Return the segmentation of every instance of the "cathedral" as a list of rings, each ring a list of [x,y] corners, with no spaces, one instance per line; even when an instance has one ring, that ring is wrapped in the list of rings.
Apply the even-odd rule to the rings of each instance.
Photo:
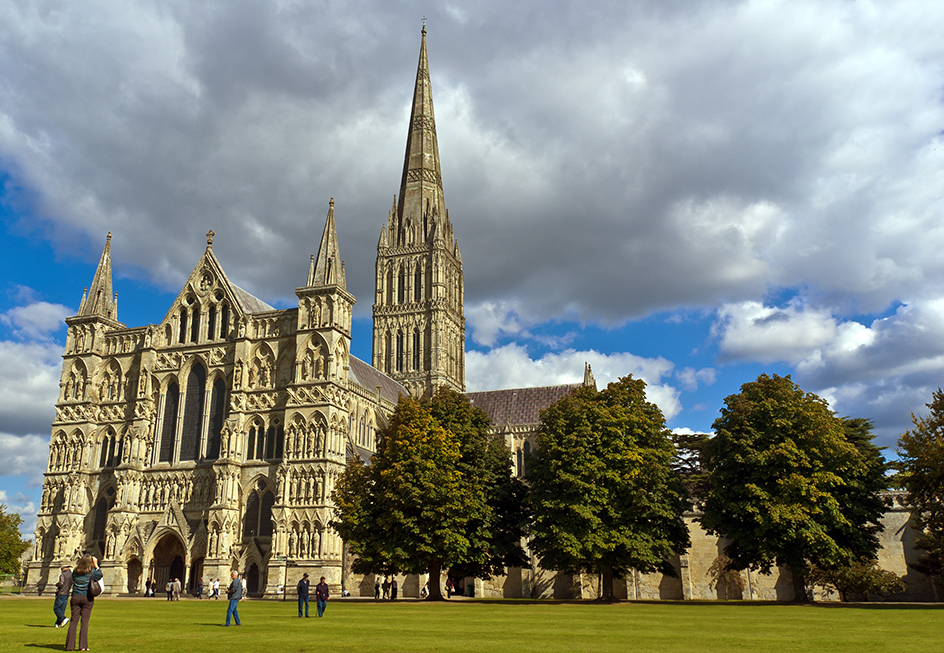
[[[160,588],[174,577],[192,591],[199,580],[227,579],[231,569],[244,573],[250,596],[277,596],[306,572],[354,595],[373,595],[373,579],[350,575],[345,545],[329,525],[333,517],[332,490],[348,459],[371,457],[377,430],[383,427],[401,395],[425,396],[441,385],[465,392],[463,262],[444,199],[424,26],[399,192],[380,231],[376,260],[371,363],[351,355],[351,321],[355,297],[347,290],[331,199],[320,244],[292,309],[275,309],[231,282],[212,249],[214,233],[209,231],[204,254],[160,323],[131,328],[120,322],[112,286],[110,233],[93,279],[68,327],[60,385],[26,591],[39,594],[52,589],[60,565],[87,551],[100,557],[108,594],[142,593],[148,577]],[[577,385],[467,393],[471,402],[489,412],[494,435],[507,443],[515,473],[523,477],[542,409],[573,390]],[[674,558],[679,578],[634,574],[616,587],[627,598],[720,598],[704,572],[719,553],[720,540],[704,535],[691,514],[692,549]],[[501,597],[594,597],[593,577],[547,572],[534,564],[493,580],[463,579],[469,595]],[[900,536],[909,517],[900,504],[889,512],[885,569],[903,566],[906,546]],[[779,574],[761,581],[748,575],[744,598],[783,598]],[[403,596],[418,596],[424,579],[401,577]],[[582,383],[596,385],[588,366]]]

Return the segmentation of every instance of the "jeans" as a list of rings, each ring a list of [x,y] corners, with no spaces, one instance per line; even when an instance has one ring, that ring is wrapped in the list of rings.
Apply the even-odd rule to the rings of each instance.
[[[322,617],[327,604],[327,600],[319,597],[316,598],[318,617]]]
[[[298,596],[298,616],[302,618],[302,607],[304,604],[304,616],[307,617],[309,616],[309,596]]]
[[[241,624],[237,609],[237,607],[239,600],[237,599],[230,599],[229,602],[226,618],[226,625],[229,626],[230,624],[231,616],[235,621],[236,626]]]
[[[70,597],[69,595],[63,595],[57,594],[55,597],[54,608],[54,612],[56,616],[56,626],[60,625],[65,618],[66,607],[68,606]]]

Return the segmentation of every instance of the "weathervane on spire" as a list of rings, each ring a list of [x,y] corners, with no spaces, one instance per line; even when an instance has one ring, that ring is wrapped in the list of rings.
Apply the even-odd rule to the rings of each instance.
[[[423,16],[422,23],[422,30],[425,34],[426,30],[426,20],[427,20],[425,16]]]

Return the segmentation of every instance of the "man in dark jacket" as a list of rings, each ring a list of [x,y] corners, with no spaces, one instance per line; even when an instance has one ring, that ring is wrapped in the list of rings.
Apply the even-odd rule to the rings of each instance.
[[[304,604],[304,615],[307,619],[309,616],[309,589],[310,587],[309,574],[305,573],[297,586],[298,614],[298,618],[302,617],[302,608]]]
[[[225,626],[230,626],[231,617],[234,619],[237,626],[241,625],[237,609],[238,602],[242,597],[242,584],[236,571],[231,571],[231,577],[232,581],[227,591],[229,602],[226,618]]]
[[[322,617],[329,597],[329,588],[325,581],[325,577],[321,577],[320,581],[315,590],[318,615],[318,617]]]
[[[69,622],[69,618],[65,614],[72,588],[72,579],[71,566],[66,564],[61,567],[61,572],[58,580],[56,584],[56,592],[54,606],[54,612],[56,616],[55,628],[63,627]]]

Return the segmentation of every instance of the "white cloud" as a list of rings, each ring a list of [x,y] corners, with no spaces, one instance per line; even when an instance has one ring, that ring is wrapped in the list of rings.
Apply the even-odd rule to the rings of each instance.
[[[585,363],[589,363],[599,388],[629,374],[647,382],[647,397],[661,408],[667,419],[674,417],[681,409],[678,390],[660,381],[671,373],[674,364],[663,358],[644,358],[628,353],[605,354],[591,350],[587,351],[568,350],[560,353],[549,353],[538,359],[532,359],[525,348],[515,342],[483,353],[474,351],[466,352],[466,382],[468,391],[529,387],[578,383],[583,380]]]
[[[700,383],[706,385],[713,385],[716,379],[717,373],[714,368],[704,368],[696,370],[690,367],[686,367],[676,372],[676,378],[678,378],[684,388],[689,391],[695,391]]]
[[[712,435],[711,433],[707,433],[696,431],[686,427],[679,427],[671,429],[672,434],[683,435],[699,435],[703,434]]]
[[[509,336],[527,335],[526,329],[517,314],[518,307],[513,303],[505,301],[486,301],[468,306],[465,310],[468,331],[473,341],[478,344],[489,347],[493,347],[500,337]]]
[[[59,394],[59,383],[61,371],[61,347],[57,344],[35,343],[20,343],[0,340],[0,423],[7,432],[21,434],[42,432],[48,430],[54,417],[54,407]]]
[[[31,539],[35,530],[37,520],[38,508],[33,500],[25,495],[17,493],[11,498],[5,490],[0,490],[0,504],[7,505],[7,513],[15,513],[20,515],[23,519],[19,529],[21,536],[25,539]]]
[[[712,328],[712,334],[719,338],[719,346],[723,360],[754,360],[766,363],[784,361],[795,364],[815,354],[818,350],[834,341],[839,336],[840,328],[835,318],[827,311],[810,309],[794,302],[783,308],[769,307],[755,301],[723,305],[718,312],[718,319]],[[846,329],[856,329],[853,325],[847,324]]]
[[[6,433],[0,433],[0,476],[21,476],[26,477],[31,485],[41,485],[49,454],[49,436],[44,437],[37,435],[14,435]]]
[[[14,335],[20,338],[34,340],[44,340],[49,338],[51,334],[63,328],[65,318],[75,314],[74,310],[62,305],[40,301],[24,306],[15,307],[0,314],[0,323],[12,327]]]

